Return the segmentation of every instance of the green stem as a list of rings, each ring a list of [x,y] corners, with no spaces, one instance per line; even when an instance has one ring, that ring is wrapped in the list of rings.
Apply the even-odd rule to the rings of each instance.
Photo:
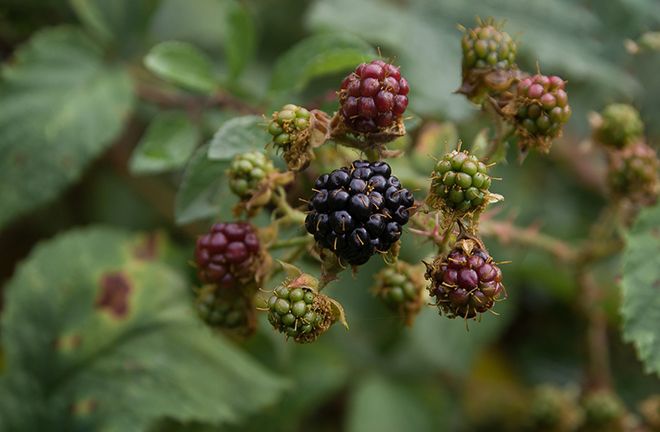
[[[273,199],[276,206],[278,210],[283,214],[282,218],[278,221],[289,223],[302,225],[305,221],[306,215],[304,212],[292,208],[286,199],[286,193],[282,187],[278,187],[275,194]]]
[[[270,250],[282,249],[296,246],[307,245],[313,241],[313,237],[309,235],[301,236],[273,242],[269,247]]]

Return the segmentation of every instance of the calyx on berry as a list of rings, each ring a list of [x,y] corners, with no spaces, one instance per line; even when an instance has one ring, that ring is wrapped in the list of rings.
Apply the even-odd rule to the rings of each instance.
[[[317,180],[308,207],[309,212],[305,221],[306,230],[314,236],[318,246],[332,251],[336,256],[352,265],[365,264],[374,253],[386,254],[399,239],[402,233],[402,227],[408,222],[414,203],[414,196],[409,190],[402,187],[398,178],[391,173],[391,168],[385,161],[371,162],[364,160],[356,160],[348,167],[344,167],[322,175]]]

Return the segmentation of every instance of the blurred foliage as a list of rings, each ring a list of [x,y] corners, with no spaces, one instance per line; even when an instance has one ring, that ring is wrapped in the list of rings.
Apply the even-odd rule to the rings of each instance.
[[[514,262],[503,269],[510,298],[479,323],[446,320],[426,307],[412,328],[404,328],[368,291],[382,263],[372,260],[353,277],[345,272],[330,290],[346,307],[351,331],[336,326],[312,346],[295,346],[276,335],[261,316],[259,333],[250,341],[233,341],[205,329],[192,313],[189,289],[197,281],[187,265],[195,235],[205,231],[211,219],[229,219],[234,202],[224,178],[228,159],[237,152],[263,148],[265,132],[259,128],[272,109],[288,101],[333,111],[336,106],[334,93],[343,74],[379,53],[399,64],[411,87],[409,131],[418,144],[411,156],[391,161],[396,174],[422,198],[432,156],[440,153],[457,137],[482,147],[490,120],[453,92],[460,85],[460,24],[472,26],[475,16],[495,16],[520,43],[520,65],[567,78],[574,116],[549,158],[532,155],[520,167],[512,148],[494,174],[504,179],[491,189],[507,198],[496,210],[523,226],[539,222],[543,231],[575,245],[585,238],[605,201],[599,190],[572,173],[574,159],[590,132],[586,114],[616,100],[639,107],[652,144],[660,138],[659,80],[660,54],[652,49],[626,50],[626,39],[642,44],[660,28],[660,4],[655,0],[569,1],[465,0],[322,0],[306,2],[291,0],[4,0],[0,8],[0,246],[0,276],[3,286],[0,429],[5,430],[320,430],[520,430],[520,403],[530,398],[535,385],[575,386],[584,380],[584,329],[571,268],[530,247],[487,240],[492,256]],[[626,253],[598,265],[597,278],[605,297],[614,387],[630,411],[660,388],[660,370],[657,253],[658,206],[645,212],[628,236]],[[407,233],[401,257],[412,262],[429,257],[434,247]],[[110,273],[129,288],[124,295],[99,296],[99,282]],[[306,197],[313,175],[294,184],[290,193]],[[147,239],[158,239],[147,257],[135,252]],[[127,317],[112,316],[124,299],[129,305]],[[316,274],[317,263],[305,258],[301,267]],[[158,235],[127,233],[134,230],[160,230]],[[408,136],[396,144],[403,149],[412,142]],[[623,273],[622,292],[615,283]],[[255,221],[268,226],[268,216]]]

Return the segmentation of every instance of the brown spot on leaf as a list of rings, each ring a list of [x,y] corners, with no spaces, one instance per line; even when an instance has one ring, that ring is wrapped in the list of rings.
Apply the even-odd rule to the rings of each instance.
[[[142,238],[136,246],[133,251],[135,258],[142,260],[152,260],[156,258],[157,249],[158,243],[158,235],[155,233],[150,233]]]
[[[656,227],[651,230],[652,235],[657,238],[660,238],[660,228],[659,228]]]
[[[95,303],[95,307],[105,310],[116,318],[123,318],[128,312],[128,299],[131,288],[129,281],[125,275],[119,272],[104,274],[100,282],[101,289]]]
[[[656,279],[653,284],[653,287],[656,289],[660,289],[660,279]]]
[[[81,335],[77,334],[70,334],[68,335],[63,335],[58,338],[54,341],[54,346],[57,351],[68,352],[72,351],[78,348],[82,344],[82,339]]]

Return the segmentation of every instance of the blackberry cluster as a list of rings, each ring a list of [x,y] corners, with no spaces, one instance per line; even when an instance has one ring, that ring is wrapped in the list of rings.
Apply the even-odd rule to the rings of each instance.
[[[253,280],[256,270],[263,261],[259,240],[255,228],[247,222],[214,223],[209,233],[199,237],[196,244],[195,255],[199,279],[206,284],[213,284],[224,289],[237,289],[243,286],[246,281]]]
[[[478,314],[486,312],[494,306],[494,302],[505,292],[503,284],[501,271],[480,243],[472,239],[465,239],[458,242],[444,259],[441,255],[431,264],[427,266],[426,278],[430,281],[429,291],[431,296],[435,298],[441,314],[445,314],[448,318],[462,317],[466,319],[474,318]]]
[[[656,152],[641,140],[635,144],[630,145],[620,150],[611,152],[608,173],[608,182],[612,195],[618,198],[622,198],[634,203],[642,205],[651,205],[656,202],[660,191],[660,180],[658,172],[660,165]]]
[[[348,76],[343,81],[339,92],[340,112],[344,122],[350,129],[362,133],[375,133],[391,127],[399,120],[407,108],[409,88],[407,81],[402,77],[398,67],[380,60],[375,60],[370,63],[361,64]]]
[[[548,151],[552,140],[560,136],[563,126],[569,119],[571,115],[571,110],[565,88],[565,81],[557,76],[547,76],[538,74],[523,79],[518,83],[516,97],[508,110],[513,116],[513,121],[517,129],[518,134],[524,139],[526,145],[535,147],[542,151]]]
[[[504,32],[491,20],[478,20],[478,26],[474,28],[465,30],[461,43],[463,58],[462,63],[463,75],[467,74],[474,69],[507,69],[515,67],[515,63],[517,47],[515,42],[508,33]]]
[[[199,315],[209,326],[219,329],[238,331],[246,335],[252,334],[256,327],[255,309],[250,296],[242,293],[220,289],[216,286],[212,285],[206,285],[196,292],[195,306]]]
[[[398,314],[406,324],[410,325],[419,311],[423,302],[423,291],[424,285],[422,273],[416,271],[415,267],[401,261],[398,261],[396,265],[386,267],[375,276],[376,282],[374,289],[375,295],[381,299],[389,309]]]
[[[402,227],[408,222],[410,209],[414,203],[414,196],[408,189],[402,188],[399,179],[391,173],[391,168],[385,161],[373,162],[358,160],[352,163],[350,167],[344,167],[320,176],[315,183],[315,194],[310,198],[305,225],[307,230],[321,247],[332,250],[337,256],[352,265],[365,264],[375,252],[386,253],[402,234]]]
[[[630,105],[624,104],[610,104],[601,112],[599,122],[594,129],[594,138],[599,142],[607,146],[617,148],[621,148],[634,143],[642,138],[644,126],[639,113],[635,108]]]
[[[335,322],[330,302],[326,296],[319,294],[310,288],[304,287],[293,287],[284,285],[275,289],[273,293],[268,300],[268,320],[274,328],[288,337],[292,337],[297,342],[302,343],[313,342]]]
[[[461,214],[469,213],[484,207],[491,183],[491,178],[488,174],[488,167],[475,156],[465,151],[455,151],[447,154],[437,162],[432,174],[431,192],[428,201],[431,206],[435,208],[447,210]]]
[[[263,153],[258,151],[253,151],[236,155],[232,161],[228,171],[229,187],[236,195],[242,199],[248,199],[256,192],[261,182],[265,180],[269,174],[275,171],[272,161]]]
[[[301,135],[309,129],[311,114],[306,108],[292,104],[288,104],[283,106],[281,110],[274,113],[271,121],[268,126],[268,131],[273,137],[273,142],[276,146],[281,147],[295,143],[299,139]]]

